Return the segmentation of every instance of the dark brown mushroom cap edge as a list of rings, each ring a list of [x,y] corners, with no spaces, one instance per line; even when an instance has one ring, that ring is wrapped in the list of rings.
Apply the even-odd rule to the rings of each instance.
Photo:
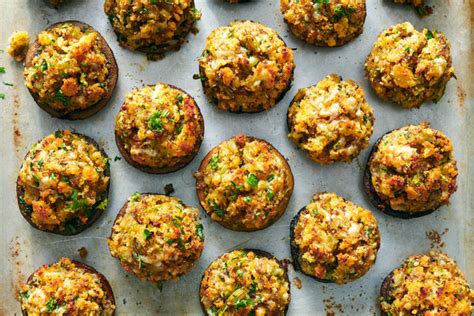
[[[363,179],[363,186],[366,193],[370,201],[376,208],[385,213],[391,216],[404,219],[408,219],[420,217],[427,215],[433,212],[439,208],[424,211],[420,212],[412,212],[412,213],[394,210],[390,206],[389,202],[382,200],[376,191],[372,183],[372,175],[370,171],[370,165],[383,137],[398,129],[387,132],[378,139],[372,148],[365,168]]]
[[[302,270],[300,262],[301,255],[299,249],[295,243],[295,236],[294,232],[300,216],[306,209],[306,205],[298,211],[298,212],[293,218],[290,223],[290,250],[293,264],[295,271],[299,271],[307,276],[311,277],[317,281],[324,283],[335,283],[335,281],[324,279],[319,278],[313,275],[307,273]],[[323,194],[328,192],[321,192],[317,194]],[[380,248],[380,235],[378,242]],[[345,202],[350,202],[344,198],[343,198]]]
[[[182,45],[185,41],[188,34],[193,30],[193,26],[196,21],[192,20],[186,20],[186,22],[182,25],[185,31],[175,35],[172,39],[165,43],[157,45],[153,45],[141,46],[136,49],[138,51],[147,54],[150,60],[156,60],[160,59],[164,57],[165,53],[172,51],[179,51]],[[112,25],[112,28],[119,39],[123,35],[115,30]],[[189,8],[195,9],[195,3],[193,0]],[[118,39],[119,44],[124,47],[121,43]]]
[[[289,302],[284,311],[284,315],[286,315],[291,301],[291,282],[289,281],[288,270],[287,264],[279,260],[268,252],[262,250],[250,248],[246,248],[242,249],[233,249],[238,250],[250,252],[254,252],[258,257],[262,257],[275,260],[278,264],[284,271],[284,278],[288,285]],[[202,276],[201,279],[199,290],[200,304],[202,311],[204,315],[208,315],[204,306],[202,302],[201,296],[201,292],[202,284],[205,274],[205,273],[210,267],[214,261],[218,259],[223,256],[219,256],[219,257],[209,264]],[[229,252],[234,251],[230,250]]]
[[[202,131],[199,136],[199,139],[189,154],[183,158],[180,162],[172,166],[162,167],[162,168],[143,165],[133,160],[133,159],[129,152],[125,148],[124,143],[116,131],[114,131],[116,144],[121,154],[127,162],[132,166],[144,172],[152,174],[164,174],[174,172],[183,168],[189,164],[195,157],[199,151],[204,137],[204,120],[199,107],[192,96],[185,91],[173,85],[167,84],[171,88],[178,90],[190,97],[193,101],[197,109],[199,115],[198,115],[196,123],[200,126]],[[154,86],[153,84],[148,86]]]
[[[290,224],[290,248],[292,260],[293,268],[294,266],[295,271],[299,271],[302,273],[311,277],[317,281],[325,283],[335,283],[334,281],[318,278],[312,275],[306,273],[301,269],[300,260],[300,252],[294,241],[295,241],[295,236],[294,231],[296,227],[297,223],[302,212],[306,210],[306,206],[302,208],[301,208],[291,221]]]
[[[99,279],[102,288],[105,290],[106,296],[115,306],[115,300],[112,288],[105,276],[94,268],[84,263],[83,263],[73,260],[70,261],[77,267],[84,270],[89,273],[96,275]],[[41,267],[36,270],[28,277],[27,282],[28,283],[31,281],[34,276],[41,268]],[[22,315],[27,316],[28,314],[22,308]],[[115,315],[115,312],[111,315]]]
[[[99,40],[102,46],[102,51],[105,55],[108,63],[108,71],[109,69],[107,92],[105,96],[98,102],[84,109],[80,109],[67,113],[52,108],[46,103],[40,102],[38,95],[30,90],[29,91],[31,95],[39,107],[48,113],[53,117],[70,120],[81,120],[89,117],[97,113],[107,105],[114,91],[118,78],[118,67],[113,53],[103,36],[96,30],[91,26],[82,22],[74,20],[66,20],[68,21],[58,22],[51,25],[45,30],[49,30],[63,24],[71,24],[76,26],[83,30],[88,28],[95,32],[97,32]],[[41,44],[36,40],[28,49],[25,60],[25,69],[31,67],[33,58],[40,53]]]
[[[279,215],[270,223],[259,229],[250,229],[243,227],[235,228],[237,227],[232,227],[224,222],[216,222],[228,229],[235,231],[251,232],[265,229],[274,224],[278,221],[285,212],[293,192],[294,186],[294,178],[290,167],[287,161],[283,155],[274,147],[268,142],[262,139],[256,138],[251,136],[245,135],[246,139],[251,142],[255,140],[263,142],[270,146],[275,154],[284,162],[284,168],[288,177],[289,187],[289,191],[284,198],[276,208]],[[201,206],[207,214],[206,207],[206,194],[204,191],[204,185],[202,181],[199,176],[193,175],[196,179],[196,190],[197,196]],[[197,174],[202,174],[204,171],[215,151],[222,143],[219,144],[209,151],[202,161],[198,170]],[[234,137],[227,140],[233,139]]]
[[[23,202],[24,200],[24,188],[19,183],[19,176],[17,179],[16,186],[17,200],[20,212],[27,222],[33,227],[39,230],[61,235],[76,235],[83,231],[93,224],[102,214],[105,210],[96,209],[98,205],[108,198],[110,183],[110,170],[108,167],[104,172],[105,176],[109,177],[109,182],[107,188],[99,197],[96,203],[92,208],[95,212],[84,225],[79,221],[73,219],[70,223],[71,228],[63,230],[56,229],[52,231],[44,230],[39,227],[32,221],[31,216],[33,210],[31,206]],[[74,132],[74,134],[79,136],[89,144],[94,146],[100,151],[104,158],[108,159],[108,156],[95,140],[85,135]],[[30,151],[25,155],[25,159],[30,155]],[[20,169],[21,170],[23,163]]]
[[[390,297],[389,293],[392,288],[393,284],[393,270],[390,274],[385,277],[381,285],[380,292],[380,296],[383,297]],[[381,310],[381,315],[384,316],[389,316],[389,314],[382,311]]]
[[[254,111],[245,111],[239,110],[235,111],[231,110],[224,110],[235,114],[252,113],[259,113],[264,111],[268,111],[277,105],[277,103],[283,99],[287,92],[291,89],[294,78],[295,67],[293,67],[291,76],[289,81],[287,85],[283,91],[279,94],[275,100],[275,104],[270,109],[266,110],[264,108],[260,108]],[[208,81],[204,71],[203,67],[199,66],[199,77],[204,91],[210,91],[210,87],[207,81]],[[248,21],[260,24],[264,24],[250,20],[235,20],[231,22],[243,22]],[[281,36],[277,33],[278,38],[281,40],[288,49],[295,50],[288,47],[286,43]],[[239,3],[244,2],[250,2],[250,0],[240,0]],[[217,104],[219,102],[218,100],[212,101],[209,102]],[[226,25],[227,27],[230,23]],[[208,98],[210,97],[206,95]]]

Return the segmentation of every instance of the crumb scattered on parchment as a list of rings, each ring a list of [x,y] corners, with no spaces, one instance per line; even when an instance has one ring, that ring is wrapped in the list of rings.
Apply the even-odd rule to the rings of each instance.
[[[457,88],[457,92],[456,92],[459,102],[460,107],[463,108],[465,104],[466,92],[460,83],[458,83]]]
[[[432,230],[425,232],[426,239],[427,238],[430,242],[430,249],[435,250],[439,250],[445,246],[445,244],[442,239],[443,236],[448,232],[448,228],[447,228],[442,232],[440,233],[434,230]]]
[[[301,279],[297,278],[299,277],[294,277],[293,280],[293,284],[297,287],[295,288],[301,289],[302,287],[302,283]]]
[[[78,248],[79,256],[84,259],[85,258],[86,258],[88,254],[88,250],[84,247],[81,247],[79,250]]]
[[[7,50],[7,53],[11,56],[18,62],[20,62],[24,60],[29,47],[30,41],[29,34],[25,31],[18,31],[20,32],[15,32],[10,36],[9,41],[9,46]]]
[[[335,302],[334,297],[330,297],[322,300],[325,307],[325,311],[327,316],[332,316],[336,315],[336,311],[337,312],[341,314],[344,314],[344,309],[343,311],[342,305]]]

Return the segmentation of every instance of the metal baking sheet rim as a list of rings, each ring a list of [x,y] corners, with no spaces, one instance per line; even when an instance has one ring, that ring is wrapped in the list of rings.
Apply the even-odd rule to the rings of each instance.
[[[473,86],[471,75],[474,69],[473,48],[471,33],[474,17],[470,15],[473,1],[437,1],[433,16],[418,18],[409,6],[395,5],[388,0],[367,0],[368,12],[364,33],[357,39],[344,47],[331,49],[311,47],[295,39],[284,24],[276,1],[262,0],[232,6],[221,0],[196,0],[196,5],[204,13],[197,25],[200,31],[197,35],[189,35],[187,44],[161,61],[149,62],[143,55],[120,48],[102,9],[102,1],[72,0],[57,11],[44,5],[42,0],[18,0],[0,2],[3,16],[0,20],[0,48],[5,49],[12,31],[27,30],[32,38],[49,24],[60,20],[75,19],[89,23],[102,33],[115,53],[120,69],[119,83],[109,106],[92,118],[79,122],[61,121],[50,117],[36,106],[23,84],[22,67],[4,53],[0,53],[0,66],[6,67],[7,73],[0,76],[0,82],[13,83],[13,87],[0,84],[0,92],[6,94],[5,100],[0,100],[0,130],[3,136],[0,141],[1,171],[0,197],[3,219],[1,226],[0,315],[20,315],[19,305],[14,297],[19,285],[40,265],[55,261],[63,255],[89,263],[107,276],[113,287],[117,303],[117,315],[200,315],[198,291],[200,277],[209,263],[222,253],[233,248],[246,247],[262,248],[282,259],[289,259],[288,224],[298,209],[308,203],[312,194],[318,191],[334,191],[372,210],[379,221],[382,238],[382,244],[376,265],[362,279],[343,286],[320,284],[290,269],[290,279],[299,278],[303,282],[300,290],[292,283],[292,299],[289,315],[355,314],[360,315],[378,314],[377,296],[381,280],[407,256],[432,249],[444,251],[456,259],[472,285],[474,278],[473,188],[474,170],[470,163],[474,150],[470,140],[474,138],[474,128],[470,122],[474,111],[471,106]],[[172,83],[193,95],[200,106],[206,122],[206,135],[198,156],[187,168],[172,174],[161,176],[146,175],[130,167],[122,160],[112,163],[112,184],[109,209],[91,228],[78,235],[70,237],[52,235],[34,230],[21,217],[15,200],[15,183],[21,160],[31,145],[51,131],[61,128],[73,128],[97,139],[111,157],[120,156],[113,140],[113,121],[124,97],[133,87],[159,81]],[[116,260],[109,255],[105,239],[109,234],[113,219],[126,198],[134,192],[163,192],[164,184],[173,183],[176,189],[175,195],[191,205],[198,206],[192,176],[205,154],[219,142],[241,132],[267,139],[288,158],[296,179],[294,194],[285,215],[271,227],[263,231],[252,233],[231,232],[210,221],[201,209],[202,220],[205,227],[206,243],[203,255],[192,271],[177,281],[167,282],[162,293],[154,285],[140,282],[123,271]],[[427,217],[408,221],[391,218],[375,210],[364,195],[361,184],[363,166],[368,154],[367,149],[352,164],[338,164],[323,167],[312,163],[287,140],[285,122],[286,108],[297,89],[315,83],[332,72],[354,80],[361,85],[376,114],[376,122],[371,144],[386,131],[406,124],[428,121],[452,138],[460,172],[458,192],[453,196],[451,205]],[[296,71],[293,87],[276,107],[268,112],[254,115],[236,115],[216,110],[204,96],[199,82],[192,80],[192,75],[197,72],[197,59],[203,48],[206,35],[216,27],[226,24],[235,19],[249,19],[261,22],[277,30],[290,47],[297,48],[295,52]],[[407,20],[419,28],[425,27],[444,31],[451,41],[457,80],[450,80],[445,97],[436,105],[428,104],[417,110],[404,110],[382,101],[375,96],[363,76],[363,62],[378,33],[387,27]],[[84,246],[90,254],[82,260],[77,250]]]

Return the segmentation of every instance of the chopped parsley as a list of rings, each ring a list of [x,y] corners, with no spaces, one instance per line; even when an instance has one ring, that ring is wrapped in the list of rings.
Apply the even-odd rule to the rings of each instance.
[[[196,234],[199,238],[204,239],[203,228],[202,224],[197,224],[196,227]]]
[[[63,136],[62,132],[59,130],[54,133],[54,134],[56,138],[62,138]]]
[[[6,72],[5,67],[1,66],[3,67],[0,67],[0,74],[5,74]]]
[[[41,309],[41,312],[47,311],[49,312],[53,312],[57,307],[57,302],[54,296],[52,296],[48,301],[45,306]]]
[[[105,210],[108,204],[108,200],[107,198],[105,199],[99,203],[96,207],[96,209],[103,210]]]
[[[148,123],[149,128],[155,131],[162,132],[163,130],[164,123],[163,123],[162,119],[167,117],[169,114],[169,112],[165,110],[166,111],[156,110],[150,117]]]
[[[0,99],[3,99],[1,100],[5,99],[5,94],[4,93],[0,93]]]
[[[114,157],[114,162],[119,161],[122,159],[121,157],[117,156]]]
[[[238,310],[247,306],[251,304],[253,300],[251,299],[246,299],[240,300],[240,299],[235,302],[235,309]]]
[[[133,202],[139,201],[141,197],[140,193],[136,192],[131,196],[130,200]]]
[[[428,40],[433,39],[434,37],[434,35],[432,31],[431,30],[427,30],[426,34],[425,35]]]
[[[270,189],[268,189],[267,192],[266,196],[269,201],[272,201],[274,197],[274,192]]]
[[[338,4],[335,8],[334,11],[333,20],[337,22],[345,16],[348,16],[354,13],[355,11],[356,10],[352,7],[345,8],[342,4]]]
[[[212,156],[209,161],[209,165],[210,165],[212,170],[216,171],[218,169],[218,165],[220,161],[220,159],[219,154],[215,154],[217,155]]]
[[[258,186],[259,181],[255,174],[249,173],[251,174],[247,175],[247,183],[253,188],[257,188]]]
[[[152,232],[145,228],[143,232],[143,238],[146,240],[150,239],[152,235]]]
[[[251,202],[252,198],[248,196],[247,196],[243,198],[244,202],[249,203]]]
[[[211,204],[211,206],[214,212],[215,213],[220,217],[224,217],[225,213],[225,212],[226,211],[219,207],[219,206],[214,200]]]
[[[61,90],[60,89],[56,91],[55,97],[56,99],[61,102],[64,106],[68,107],[70,105],[71,101],[69,97],[65,96]]]
[[[163,288],[163,282],[162,281],[158,281],[156,284],[160,292],[162,292]]]
[[[175,244],[177,244],[180,249],[184,250],[185,248],[184,240],[183,240],[181,236],[180,238],[170,239],[169,239],[165,242],[170,245]]]
[[[202,81],[206,81],[208,79],[204,76],[199,75],[201,74],[194,74],[193,77],[194,80],[198,80],[198,79]]]

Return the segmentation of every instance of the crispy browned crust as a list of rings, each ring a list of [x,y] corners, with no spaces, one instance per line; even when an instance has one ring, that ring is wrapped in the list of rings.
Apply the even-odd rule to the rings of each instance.
[[[313,45],[321,47],[340,47],[352,41],[358,37],[363,33],[364,29],[363,27],[358,31],[360,32],[355,33],[351,36],[341,39],[338,38],[335,45],[333,46],[328,46],[326,42],[323,41],[319,42],[315,42]],[[294,37],[306,43],[307,43],[307,41],[295,35],[291,29],[292,29],[291,25],[284,18],[284,22],[286,23]],[[366,4],[364,2],[364,7],[363,9],[358,7],[357,10],[364,10],[365,14],[364,13],[364,18],[362,24],[364,26],[367,14]]]
[[[31,217],[32,211],[32,207],[23,202],[24,193],[24,189],[19,183],[19,177],[17,178],[16,187],[17,200],[20,212],[27,222],[33,227],[39,230],[51,233],[62,235],[74,235],[78,234],[83,231],[89,227],[101,216],[104,211],[96,208],[98,205],[106,199],[108,198],[109,191],[110,185],[110,169],[105,169],[105,175],[109,177],[109,182],[106,190],[100,196],[93,208],[95,211],[93,215],[88,220],[84,225],[78,221],[71,222],[71,226],[73,226],[75,230],[59,230],[59,229],[51,231],[44,230],[39,227],[32,221]],[[82,138],[88,143],[96,147],[101,153],[104,157],[108,159],[108,156],[100,145],[96,141],[89,137],[85,135],[78,133],[74,133]],[[25,155],[25,159],[31,153],[29,152]],[[22,167],[21,165],[20,171]]]
[[[109,73],[108,78],[109,79],[107,93],[100,101],[93,105],[92,105],[85,109],[80,109],[67,113],[53,109],[48,104],[40,102],[37,94],[29,90],[37,105],[52,116],[58,118],[70,120],[79,120],[87,118],[95,114],[105,107],[110,99],[114,91],[118,78],[118,67],[113,53],[103,36],[91,26],[82,22],[74,20],[66,20],[68,21],[58,22],[51,25],[45,30],[49,30],[61,24],[69,23],[79,27],[82,29],[89,28],[98,33],[98,37],[102,46],[102,50],[106,57],[108,64]],[[28,48],[25,60],[25,68],[31,67],[33,58],[38,54],[41,46],[37,40]]]
[[[279,94],[275,101],[275,103],[272,108],[276,106],[278,102],[282,100],[288,91],[291,89],[294,78],[295,67],[293,67],[291,77],[287,85],[283,91]],[[199,65],[199,74],[200,78],[206,78],[200,80],[204,91],[207,97],[209,98],[206,92],[211,90],[210,86],[208,85],[208,81],[203,68]],[[267,110],[263,108],[259,108],[258,110],[252,111],[240,111],[242,110],[235,111],[228,109],[227,111],[238,114],[247,113],[259,113]],[[278,38],[284,43],[286,47],[288,47],[286,43],[282,37],[277,33]],[[244,21],[256,22],[252,20],[235,20],[233,22],[239,21],[246,22]],[[251,0],[241,0],[237,3],[245,2],[249,2]],[[217,106],[218,100],[212,101],[211,99],[211,103],[215,103]]]
[[[274,221],[259,229],[250,229],[243,227],[238,228],[232,227],[223,222],[217,222],[221,225],[231,230],[238,231],[242,231],[249,232],[253,231],[262,230],[272,225],[278,221],[285,212],[293,192],[294,186],[294,178],[290,166],[285,158],[275,147],[265,140],[246,135],[245,137],[250,141],[256,140],[261,141],[269,145],[280,158],[284,161],[286,174],[287,174],[289,182],[289,192],[281,202],[276,208],[279,215]],[[206,195],[204,191],[204,185],[199,178],[196,178],[196,188],[197,196],[199,200],[201,206],[207,214],[206,207]],[[202,161],[199,168],[197,173],[203,173],[211,158],[215,150],[219,144],[208,152]]]
[[[174,172],[183,168],[189,164],[195,157],[199,151],[204,137],[204,132],[205,126],[203,117],[199,107],[192,96],[182,89],[170,84],[167,85],[182,92],[187,95],[193,100],[195,104],[199,114],[197,120],[197,122],[201,128],[201,132],[199,136],[199,141],[195,145],[192,150],[188,155],[184,157],[182,161],[172,166],[166,167],[161,168],[148,166],[140,164],[133,160],[129,152],[125,148],[124,144],[122,140],[115,130],[115,141],[118,148],[121,154],[127,162],[132,166],[144,172],[152,174],[164,174]]]
[[[385,213],[391,216],[404,219],[408,219],[415,218],[427,215],[433,212],[439,208],[439,207],[435,209],[412,213],[394,210],[393,210],[388,202],[382,200],[377,193],[372,183],[372,175],[370,171],[370,165],[374,156],[383,137],[388,134],[394,131],[393,130],[386,133],[379,138],[372,148],[368,158],[366,166],[364,171],[363,182],[364,191],[365,191],[370,201],[376,208]]]
[[[389,294],[393,284],[393,271],[388,275],[386,276],[382,282],[380,290],[380,296],[383,297],[390,297],[390,295]],[[388,316],[389,314],[382,311],[381,310],[381,315],[384,316]]]
[[[248,252],[253,251],[257,256],[275,260],[281,268],[285,271],[284,276],[285,281],[288,283],[289,289],[289,303],[286,307],[284,313],[284,315],[286,315],[288,311],[289,305],[291,302],[291,282],[289,281],[288,270],[287,264],[279,260],[270,253],[266,251],[257,249],[249,248],[245,248],[243,249],[239,249]],[[199,290],[200,305],[204,315],[208,315],[202,301],[200,293],[201,293],[202,282],[204,277],[204,273],[202,274]],[[208,266],[205,271],[207,271],[212,263],[212,261]],[[214,260],[214,261],[218,259],[219,257],[218,258]],[[231,249],[229,252],[232,251]]]
[[[104,275],[96,270],[96,269],[84,263],[73,260],[71,260],[76,266],[80,268],[85,270],[86,272],[97,275],[100,281],[102,288],[105,289],[106,295],[109,300],[115,305],[115,301],[114,294],[112,288],[110,284]],[[42,267],[40,267],[32,273],[27,279],[27,283],[30,282],[34,275]],[[27,316],[26,311],[22,310],[22,315]],[[111,315],[115,315],[115,312]]]

